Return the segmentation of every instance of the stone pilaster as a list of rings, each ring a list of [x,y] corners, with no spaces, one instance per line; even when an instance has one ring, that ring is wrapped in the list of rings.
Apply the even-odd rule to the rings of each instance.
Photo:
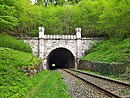
[[[42,62],[43,66],[43,69],[47,69],[45,68],[46,66],[44,63],[45,58],[44,57],[44,27],[39,27],[39,58],[40,58],[44,61]]]
[[[42,59],[44,59],[44,27],[39,27],[39,57]]]
[[[76,70],[79,63],[79,59],[82,57],[81,53],[82,55],[81,50],[81,28],[76,28],[75,32],[76,30],[76,63],[75,68]]]

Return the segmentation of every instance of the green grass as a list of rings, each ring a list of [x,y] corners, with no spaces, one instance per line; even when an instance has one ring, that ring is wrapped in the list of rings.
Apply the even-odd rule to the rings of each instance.
[[[23,72],[18,71],[18,69],[10,65],[11,66],[6,66],[0,65],[0,76],[1,74],[0,81],[0,98],[16,98],[25,96],[27,91],[31,88],[31,85],[28,80],[28,77],[26,76],[25,75]]]
[[[8,66],[4,71],[0,72],[0,75],[3,77],[0,77],[0,98],[69,98],[69,96],[67,92],[66,87],[61,76],[59,72],[55,71],[51,72],[52,71],[43,71],[34,76],[28,77],[30,76],[27,76],[19,70],[11,66]]]
[[[34,67],[32,66],[42,61],[30,53],[27,53],[7,48],[0,47],[0,98],[26,98],[30,97],[37,98],[43,98],[44,95],[44,98],[67,98],[69,97],[67,93],[66,88],[63,82],[61,75],[56,71],[51,72],[49,71],[43,71],[34,76],[28,76],[21,70],[19,66],[27,66]]]
[[[34,56],[30,53],[23,52],[15,50],[8,48],[6,48],[0,47],[0,65],[9,66],[7,65],[17,66],[15,67],[22,66],[29,66],[34,65],[40,62],[41,62],[41,60]]]
[[[38,83],[28,95],[27,98],[70,98],[67,92],[67,90],[62,78],[60,73],[56,71],[46,71],[44,74],[46,75],[42,78],[40,79],[42,80],[38,81]]]
[[[25,96],[27,91],[30,90],[30,89],[32,86],[31,82],[29,82],[30,77],[26,76],[20,68],[19,66],[32,66],[39,63],[40,61],[41,63],[41,60],[34,56],[30,53],[27,53],[15,50],[8,48],[6,48],[0,47],[0,98],[16,98],[20,97]]]
[[[31,47],[29,45],[25,44],[23,40],[19,40],[12,36],[5,34],[0,34],[0,47],[12,48],[13,49],[26,52],[30,52],[31,54]]]
[[[89,54],[85,54],[87,55],[81,59],[84,60],[96,61],[111,62],[130,62],[130,37],[126,39],[125,39],[122,41],[116,41],[116,39],[111,39],[103,41],[97,44],[98,45],[94,47]]]

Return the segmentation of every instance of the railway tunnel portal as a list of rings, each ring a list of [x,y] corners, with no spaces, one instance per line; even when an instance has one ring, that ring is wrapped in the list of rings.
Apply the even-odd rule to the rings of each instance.
[[[42,65],[43,65],[43,69],[47,69],[64,68],[73,68],[77,69],[78,64],[81,57],[82,58],[85,54],[85,52],[89,50],[91,48],[92,44],[100,40],[99,38],[82,38],[81,35],[81,28],[76,28],[76,34],[74,35],[45,35],[44,32],[44,27],[39,27],[39,37],[31,37],[23,38],[25,43],[27,43],[31,46],[33,54],[37,56],[43,60]]]

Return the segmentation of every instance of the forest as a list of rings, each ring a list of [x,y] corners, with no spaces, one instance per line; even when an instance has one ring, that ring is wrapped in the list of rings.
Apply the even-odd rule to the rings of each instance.
[[[55,2],[52,0],[44,2],[42,0],[38,0],[36,4],[31,4],[31,0],[1,0],[0,3],[0,31],[4,32],[8,32],[9,34],[21,36],[38,36],[38,27],[40,26],[44,26],[45,28],[45,33],[48,34],[74,34],[75,32],[75,28],[78,27],[82,28],[82,36],[89,37],[108,37],[119,36],[117,37],[123,39],[128,37],[130,33],[130,0],[70,0],[66,1],[62,0],[56,0]]]

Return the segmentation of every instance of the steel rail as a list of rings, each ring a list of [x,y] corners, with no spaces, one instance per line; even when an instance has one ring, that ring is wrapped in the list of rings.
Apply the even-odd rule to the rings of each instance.
[[[73,69],[69,69],[69,70],[81,73],[82,74],[88,75],[94,77],[101,79],[102,79],[116,83],[121,84],[125,86],[130,86],[130,84],[119,81],[111,79],[104,77],[96,75],[90,74],[91,73],[84,72],[77,70]]]
[[[72,75],[75,77],[79,78],[81,80],[88,83],[93,86],[101,90],[102,91],[106,92],[108,95],[112,96],[112,98],[114,97],[115,98],[124,98],[122,97],[117,95],[99,86],[95,85],[95,84],[90,82],[83,78],[67,70],[71,70],[69,69],[63,69],[63,70]]]

